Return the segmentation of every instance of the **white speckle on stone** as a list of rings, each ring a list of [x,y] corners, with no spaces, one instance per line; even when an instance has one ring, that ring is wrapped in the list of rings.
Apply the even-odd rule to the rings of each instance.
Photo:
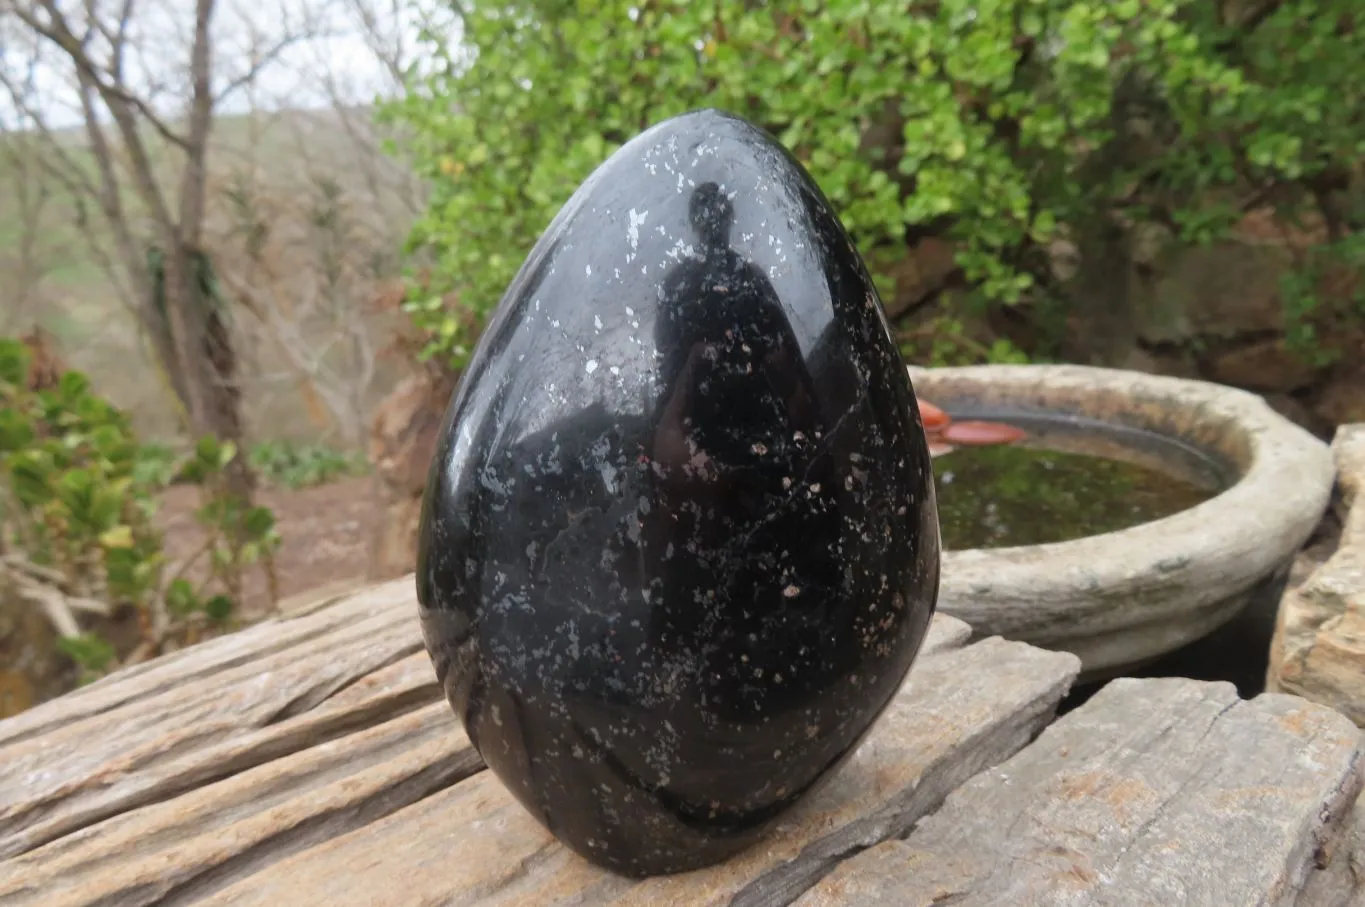
[[[794,584],[790,584],[783,589],[783,595],[787,598],[794,598],[800,594],[800,588]]]
[[[598,367],[598,362],[595,360],[588,360],[585,365],[586,372],[590,375],[595,372]]]
[[[629,218],[628,235],[628,240],[632,249],[638,249],[639,235],[639,228],[645,224],[649,211],[638,212],[633,208],[628,211]]]
[[[590,277],[592,274],[591,264],[587,264],[585,267],[585,274]]]
[[[594,325],[595,329],[599,331],[602,330],[603,325],[599,315],[594,315]]]

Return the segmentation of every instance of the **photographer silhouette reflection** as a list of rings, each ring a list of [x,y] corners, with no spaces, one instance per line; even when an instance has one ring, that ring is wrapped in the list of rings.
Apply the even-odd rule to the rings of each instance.
[[[797,758],[774,761],[771,783],[759,790],[739,767],[750,758],[773,762],[773,752],[726,751],[725,740],[753,739],[742,729],[759,722],[780,733],[790,729],[792,757],[822,745],[801,715],[801,705],[824,687],[841,657],[827,645],[829,611],[838,599],[840,526],[823,514],[836,507],[838,492],[828,457],[820,454],[824,429],[816,388],[792,326],[768,277],[730,245],[734,208],[717,184],[700,185],[690,198],[690,221],[700,248],[664,278],[655,338],[662,359],[660,396],[648,455],[651,508],[642,518],[640,552],[642,573],[654,579],[647,624],[657,683],[679,695],[673,722],[678,730],[670,779],[658,792],[680,819],[705,824],[752,823],[804,786]],[[729,772],[735,772],[735,789],[722,798],[729,816],[720,815],[699,793],[723,790]],[[804,552],[799,564],[789,552]]]

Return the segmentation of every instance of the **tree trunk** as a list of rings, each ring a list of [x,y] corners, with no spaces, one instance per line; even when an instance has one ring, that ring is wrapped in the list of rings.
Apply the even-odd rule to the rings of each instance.
[[[210,434],[237,447],[237,453],[226,469],[227,490],[244,501],[251,501],[255,481],[247,461],[236,356],[225,312],[225,303],[217,293],[209,260],[203,252],[178,240],[164,260],[164,309],[166,332],[174,339],[173,360],[164,364],[178,378],[172,384],[182,396],[192,434],[199,436]]]

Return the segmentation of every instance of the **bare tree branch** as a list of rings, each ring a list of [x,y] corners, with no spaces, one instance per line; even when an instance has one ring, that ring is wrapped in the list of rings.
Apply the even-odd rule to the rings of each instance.
[[[285,51],[303,41],[316,37],[318,35],[300,32],[289,34],[272,43],[265,51],[253,55],[253,59],[246,71],[232,78],[218,93],[214,103],[219,104],[255,82],[264,70],[278,62]]]
[[[113,33],[109,38],[112,45],[112,51],[110,71],[115,84],[123,84],[124,76],[124,54],[129,24],[133,15],[134,5],[133,0],[124,0],[120,13],[117,26]]]
[[[120,120],[120,110],[130,122],[132,113],[141,116],[166,142],[184,148],[187,140],[171,129],[144,100],[131,92],[122,84],[105,80],[100,70],[87,52],[87,40],[77,37],[53,0],[34,0],[38,8],[47,13],[51,24],[42,23],[31,11],[15,3],[13,10],[18,18],[35,32],[47,39],[66,54],[78,71],[99,94],[116,120]]]
[[[214,100],[211,88],[211,56],[210,27],[216,0],[197,0],[194,43],[191,51],[190,70],[193,92],[189,115],[188,137],[185,145],[187,158],[181,182],[180,226],[182,240],[192,245],[198,245],[204,210],[205,199],[207,142],[212,123]]]

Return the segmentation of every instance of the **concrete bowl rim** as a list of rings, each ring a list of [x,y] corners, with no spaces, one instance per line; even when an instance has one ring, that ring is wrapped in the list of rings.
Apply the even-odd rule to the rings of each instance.
[[[1062,605],[1078,618],[1077,608],[1097,616],[1115,608],[1101,593],[1107,588],[1130,586],[1137,576],[1181,573],[1191,566],[1214,581],[1210,593],[1264,576],[1298,549],[1313,527],[1303,527],[1306,512],[1320,514],[1327,506],[1335,474],[1328,446],[1274,411],[1262,398],[1249,392],[1209,382],[1114,369],[1073,365],[989,365],[907,369],[917,395],[951,409],[953,393],[935,400],[934,386],[961,385],[989,388],[998,396],[1057,393],[1102,397],[1118,394],[1133,400],[1159,400],[1219,420],[1237,432],[1249,447],[1248,463],[1228,489],[1195,507],[1123,530],[1054,543],[993,549],[943,551],[943,588],[950,593],[982,595],[1011,584],[1032,588],[1035,594],[1049,587],[1096,593],[1083,608],[1084,596],[1066,595]],[[980,586],[983,574],[992,578],[980,592],[960,588],[968,578]],[[1151,621],[1156,615],[1145,612],[1135,623]],[[1148,425],[1148,429],[1172,437],[1172,432]],[[1170,617],[1183,610],[1171,607]]]

